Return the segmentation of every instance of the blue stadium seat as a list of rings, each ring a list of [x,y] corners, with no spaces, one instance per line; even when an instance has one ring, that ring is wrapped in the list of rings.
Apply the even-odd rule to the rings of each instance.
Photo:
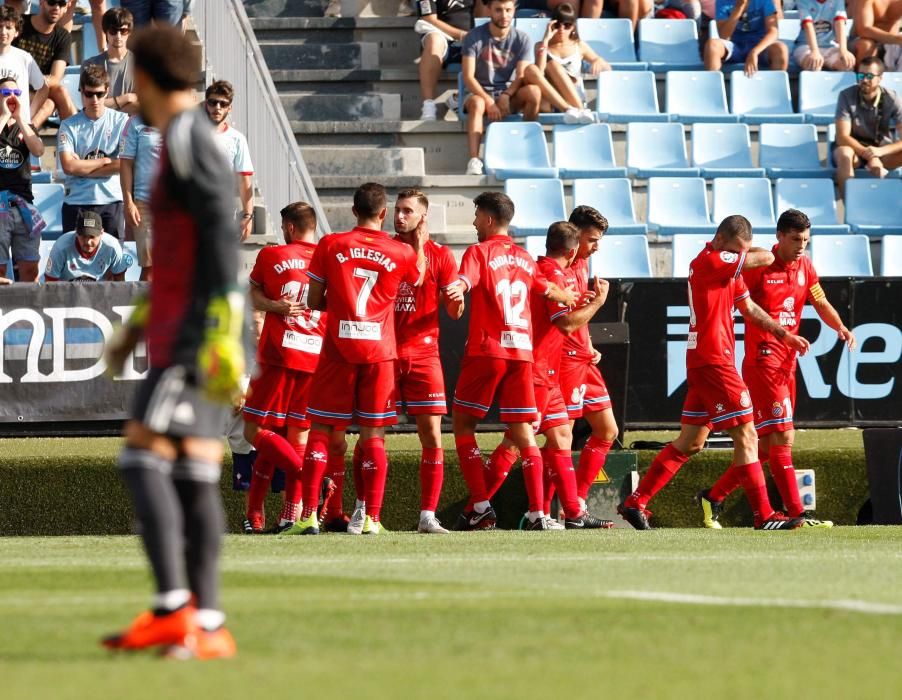
[[[553,136],[554,166],[558,169],[560,178],[625,177],[627,170],[623,167],[617,167],[614,158],[611,130],[609,124],[591,124],[587,125],[559,125],[554,127]]]
[[[817,130],[813,124],[761,124],[759,131],[759,164],[766,169],[768,177],[774,178],[785,177],[815,178],[820,177],[830,177],[834,169],[822,166],[820,161]]]
[[[651,263],[647,238],[643,236],[632,236],[606,235],[600,240],[598,250],[590,258],[590,275],[608,279],[625,278],[647,278],[652,277]]]
[[[614,123],[626,123],[634,121],[646,121],[665,122],[670,121],[669,115],[660,113],[654,72],[607,71],[599,74],[598,79],[597,111],[602,120]]]
[[[796,40],[799,35],[801,28],[801,19],[797,17],[794,18],[786,17],[784,11],[784,16],[778,20],[778,39],[787,46],[789,53],[791,63],[792,61],[792,55]]]
[[[828,124],[833,122],[839,93],[844,89],[855,84],[855,74],[851,72],[811,71],[802,71],[799,75],[799,112],[804,114],[807,122],[817,124]]]
[[[614,70],[645,70],[647,65],[637,60],[632,25],[629,19],[623,18],[601,19],[579,18],[577,22],[577,29],[581,40],[587,43],[592,49],[597,54],[610,64]]]
[[[728,113],[723,73],[715,71],[669,71],[666,75],[666,111],[675,120],[683,123],[706,122],[739,122],[739,117]]]
[[[513,200],[515,207],[515,216],[510,226],[520,235],[546,234],[548,226],[557,221],[566,220],[563,185],[560,179],[510,179],[505,181],[504,191]]]
[[[557,177],[557,168],[551,167],[542,126],[536,122],[492,122],[486,131],[484,150],[484,161],[486,173],[500,180],[511,178],[538,177]]]
[[[725,177],[765,177],[765,169],[753,167],[749,131],[747,124],[693,124],[691,132],[691,160],[694,167],[700,168],[702,177],[708,178]]]
[[[79,88],[80,76],[80,72],[72,74],[68,73],[64,74],[63,83],[67,90],[77,110],[81,110],[83,107],[83,102],[81,93]]]
[[[851,226],[853,233],[872,235],[902,234],[902,181],[894,179],[864,179],[854,178],[845,183],[845,222]]]
[[[899,95],[902,95],[902,72],[885,72],[881,81],[881,86],[887,89],[891,89]]]
[[[703,63],[700,56],[697,25],[694,20],[642,19],[639,23],[639,60],[648,63],[653,71],[675,70],[693,70],[703,68]]]
[[[485,17],[473,17],[473,24],[474,28],[480,26],[489,22],[491,18]]]
[[[740,214],[746,217],[751,223],[754,229],[771,232],[775,229],[775,222],[770,181],[765,178],[716,178],[713,182],[712,192],[713,196],[713,221],[718,224],[729,215]]]
[[[717,227],[710,222],[705,181],[700,178],[687,178],[653,177],[648,180],[647,199],[647,221],[649,229],[663,235],[671,235],[683,233],[710,235],[714,233]]]
[[[86,59],[100,54],[100,51],[97,40],[96,32],[91,22],[87,22],[81,26],[82,36],[82,62]]]
[[[810,246],[810,255],[815,268],[820,277],[873,277],[873,270],[869,246],[869,238],[865,235],[822,235],[812,238]]]
[[[881,263],[880,272],[881,276],[885,276],[902,277],[902,236],[889,235],[882,237],[881,254]]]
[[[834,196],[834,183],[832,179],[822,178],[817,179],[779,178],[775,185],[775,214],[778,218],[785,209],[794,208],[803,211],[811,221],[811,234],[848,234],[850,230],[848,225],[838,223],[837,211]]]
[[[687,157],[682,124],[674,124],[643,123],[629,123],[627,130],[627,166],[631,175],[642,177],[665,176],[669,177],[678,176],[694,177],[699,174],[698,168],[690,167]]]
[[[578,179],[573,181],[573,206],[587,205],[594,207],[604,215],[609,223],[609,232],[616,235],[625,234],[647,234],[647,225],[637,222],[633,201],[630,181],[625,178],[595,179]]]
[[[672,249],[672,277],[677,278],[684,278],[688,277],[690,263],[694,260],[705,246],[711,239],[711,235],[693,234],[677,234],[673,236]]]
[[[66,190],[62,184],[44,183],[34,183],[32,187],[35,207],[38,209],[47,225],[46,229],[42,235],[42,239],[51,240],[57,238],[63,233],[62,216],[62,206]]]
[[[545,256],[546,232],[541,234],[531,235],[525,237],[523,246],[532,257],[537,260],[541,256]]]
[[[537,17],[525,18],[519,17],[514,20],[514,27],[525,32],[529,36],[531,49],[543,39],[550,19]],[[535,57],[532,49],[530,53],[531,58]]]
[[[793,112],[788,74],[784,71],[760,71],[748,78],[741,70],[730,74],[730,102],[733,114],[739,115],[743,122],[751,124],[761,124],[765,122],[792,123],[804,123],[804,116]]]

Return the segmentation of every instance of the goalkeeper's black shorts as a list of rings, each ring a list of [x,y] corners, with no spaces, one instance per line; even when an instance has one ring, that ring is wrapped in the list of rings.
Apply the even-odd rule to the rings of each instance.
[[[193,437],[206,438],[222,438],[230,410],[228,406],[212,402],[205,398],[194,377],[184,366],[176,365],[166,368],[151,368],[147,376],[138,389],[131,416],[153,432],[175,438]]]

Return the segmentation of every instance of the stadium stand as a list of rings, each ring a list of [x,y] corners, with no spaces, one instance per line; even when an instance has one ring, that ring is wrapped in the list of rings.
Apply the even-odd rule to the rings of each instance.
[[[684,123],[707,122],[738,122],[739,117],[728,112],[723,73],[712,71],[668,71],[666,75],[666,87],[665,108],[674,120]]]
[[[762,124],[758,131],[759,153],[759,165],[766,169],[767,176],[771,178],[814,178],[831,176],[833,170],[822,165],[820,160],[817,129],[814,124]]]
[[[652,271],[647,237],[639,236],[606,235],[599,242],[598,250],[590,258],[590,274],[603,278],[647,278],[652,277]]]
[[[507,179],[504,184],[504,191],[513,200],[515,207],[515,215],[510,227],[520,235],[544,235],[551,223],[567,219],[564,196],[563,183],[558,179]]]
[[[653,177],[648,180],[647,205],[647,214],[646,219],[649,229],[663,235],[671,235],[680,233],[713,234],[716,228],[710,221],[705,182],[702,178],[682,177]]]
[[[802,71],[799,76],[799,112],[804,114],[807,122],[822,125],[829,124],[834,121],[838,96],[843,89],[855,84],[855,74],[851,72],[809,71]]]
[[[833,181],[825,178],[812,179],[780,178],[775,182],[775,212],[779,213],[791,208],[799,209],[807,214],[811,222],[811,234],[848,234],[851,228],[846,224],[838,223]]]
[[[812,238],[810,246],[810,256],[820,277],[873,277],[873,271],[868,237],[864,235],[823,235]]]
[[[691,165],[700,169],[702,177],[708,178],[729,177],[765,177],[765,169],[753,167],[749,129],[746,124],[712,124],[704,123],[693,125],[691,131]]]
[[[644,121],[665,122],[670,121],[669,115],[660,113],[655,76],[652,72],[605,71],[599,74],[597,81],[597,111],[601,120],[616,123],[626,123],[634,121]]]
[[[53,241],[63,233],[62,218],[62,205],[66,190],[62,184],[54,183],[33,183],[32,188],[35,206],[41,213],[47,226],[42,235],[43,241]]]
[[[880,272],[881,276],[892,276],[897,277],[902,276],[902,236],[887,235],[882,237],[881,242],[881,261]]]
[[[749,77],[739,70],[730,74],[730,101],[732,113],[739,116],[743,122],[750,124],[775,123],[800,123],[804,121],[804,116],[793,112],[788,72],[782,71],[760,71]]]
[[[690,166],[687,156],[682,124],[630,123],[627,128],[627,166],[631,175],[639,177],[673,177],[680,176],[693,177],[699,174],[699,169]]]
[[[696,23],[691,20],[641,19],[638,30],[639,60],[647,63],[651,69],[656,71],[671,70],[693,70],[703,68],[703,63],[700,57],[698,30]]]
[[[538,122],[495,122],[488,125],[486,132],[484,150],[484,160],[486,173],[500,180],[511,178],[556,178],[559,170],[551,165],[542,128]]]
[[[629,178],[622,177],[606,179],[579,179],[573,181],[573,201],[574,207],[581,205],[591,206],[604,213],[609,223],[609,233],[617,235],[628,234],[647,234],[648,226],[637,221]]]
[[[765,178],[714,178],[712,192],[713,221],[718,222],[731,214],[741,214],[750,221],[754,229],[773,231],[776,225],[770,181]]]
[[[673,278],[684,278],[688,277],[690,263],[699,253],[710,240],[710,236],[706,235],[684,234],[677,234],[673,236],[672,245],[672,262],[671,273]]]
[[[519,17],[515,19],[514,25],[516,29],[523,31],[528,35],[532,46],[542,41],[550,20],[549,18],[541,18],[537,17],[527,18]]]
[[[617,166],[615,162],[611,127],[607,124],[592,124],[588,125],[559,125],[554,127],[552,139],[554,158],[554,166],[562,178],[623,177],[628,173],[626,168]],[[540,132],[540,136],[544,145],[544,137]]]
[[[853,233],[873,235],[892,234],[902,234],[902,181],[891,179],[880,180],[874,179],[855,179],[846,182],[845,203],[845,221],[851,226]]]
[[[643,71],[647,68],[647,64],[638,60],[635,48],[635,43],[630,20],[625,18],[609,18],[600,19],[578,18],[577,23],[577,30],[581,40],[585,41],[595,53],[604,58],[615,71]]]

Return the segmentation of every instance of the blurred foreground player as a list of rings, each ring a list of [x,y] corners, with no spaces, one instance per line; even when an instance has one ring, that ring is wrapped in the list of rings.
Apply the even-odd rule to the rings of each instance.
[[[127,629],[102,641],[109,649],[130,650],[162,646],[171,657],[204,659],[233,656],[236,648],[219,606],[218,560],[225,521],[219,489],[223,443],[221,431],[245,365],[240,337],[244,300],[237,287],[237,227],[231,215],[232,174],[214,142],[208,118],[193,107],[199,57],[196,48],[179,31],[167,28],[142,30],[132,38],[136,87],[144,120],[163,134],[160,168],[151,201],[153,217],[158,224],[153,243],[154,275],[147,298],[139,301],[124,330],[109,345],[106,358],[111,371],[118,373],[142,334],[147,343],[150,369],[136,396],[133,416],[125,428],[126,443],[118,462],[129,491],[157,588],[150,611],[139,615]]]

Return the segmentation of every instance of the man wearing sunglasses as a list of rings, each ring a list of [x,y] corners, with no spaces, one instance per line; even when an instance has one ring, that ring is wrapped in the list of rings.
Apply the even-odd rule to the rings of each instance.
[[[858,83],[843,90],[839,96],[835,115],[836,137],[834,155],[836,166],[836,181],[840,194],[844,195],[844,182],[853,177],[856,168],[865,168],[875,177],[884,178],[891,169],[902,167],[902,141],[898,129],[902,116],[902,99],[893,91],[882,87],[881,82],[885,67],[881,59],[873,56],[861,60],[856,76]]]
[[[69,0],[41,0],[38,13],[23,17],[22,31],[14,42],[15,46],[31,54],[45,78],[49,91],[49,98],[33,111],[32,124],[39,129],[56,110],[62,120],[76,113],[76,108],[63,83],[64,74],[70,58],[72,41],[70,32],[63,28],[61,22]]]
[[[241,132],[229,125],[227,120],[232,108],[234,97],[234,88],[228,81],[220,80],[211,84],[206,90],[204,108],[210,120],[215,126],[214,139],[231,165],[238,180],[238,192],[240,200],[240,210],[235,214],[239,218],[241,242],[246,241],[252,231],[254,205],[253,198],[253,167],[246,138]]]
[[[120,167],[119,155],[120,143],[128,114],[106,108],[104,101],[109,91],[109,78],[102,66],[88,65],[81,72],[80,87],[84,108],[61,124],[58,137],[58,150],[61,166],[67,176],[66,191],[62,211],[64,230],[74,230],[78,210],[91,210],[101,215],[104,230],[122,241],[124,228],[123,211],[123,198],[119,175]]]
[[[45,271],[45,281],[50,282],[63,282],[124,281],[126,270],[134,263],[132,256],[123,250],[118,240],[109,234],[104,232],[100,216],[94,212],[85,210],[78,213],[75,231],[66,233],[56,240],[50,252]]]
[[[41,71],[31,54],[12,45],[22,30],[22,18],[14,7],[2,6],[0,10],[0,78],[9,77],[14,78],[25,99],[21,99],[22,116],[24,123],[31,123],[33,114],[48,97],[49,89]],[[30,87],[34,92],[29,103],[28,96]]]
[[[129,10],[115,6],[103,14],[102,24],[108,47],[106,51],[85,60],[82,65],[98,65],[103,67],[109,76],[110,90],[104,102],[106,107],[133,114],[138,112],[138,103],[134,88],[134,75],[132,54],[127,47],[127,41],[133,27],[133,18]]]

